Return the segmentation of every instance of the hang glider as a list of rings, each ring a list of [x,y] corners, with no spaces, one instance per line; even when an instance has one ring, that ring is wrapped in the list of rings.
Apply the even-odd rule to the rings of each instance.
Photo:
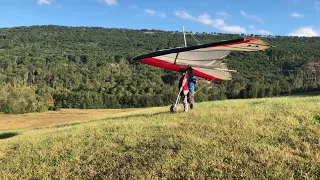
[[[134,60],[149,65],[179,72],[181,68],[185,68],[189,66],[193,68],[194,75],[200,77],[210,80],[231,80],[232,78],[231,72],[235,70],[229,70],[224,62],[225,58],[233,51],[263,51],[273,46],[258,38],[246,38],[244,39],[239,39],[227,41],[223,41],[214,43],[191,46],[162,50],[151,53],[138,56],[133,59]]]

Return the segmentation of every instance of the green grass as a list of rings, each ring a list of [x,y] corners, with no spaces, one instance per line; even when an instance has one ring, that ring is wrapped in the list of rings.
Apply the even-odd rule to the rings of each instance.
[[[320,96],[314,97],[292,97],[268,99],[242,100],[232,100],[202,103],[195,104],[197,108],[187,113],[168,114],[169,107],[149,108],[113,116],[107,119],[89,122],[39,128],[19,130],[14,132],[7,130],[0,133],[17,133],[12,137],[0,140],[0,179],[98,179],[102,178],[111,179],[157,179],[161,178],[178,179],[229,179],[233,178],[260,179],[304,179],[320,179]]]

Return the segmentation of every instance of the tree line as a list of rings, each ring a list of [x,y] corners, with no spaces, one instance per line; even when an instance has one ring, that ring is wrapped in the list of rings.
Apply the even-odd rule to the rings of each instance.
[[[183,37],[181,32],[173,31],[116,29],[110,28],[88,27],[40,26],[5,28],[0,29],[0,112],[7,113],[21,113],[50,110],[61,108],[124,108],[157,106],[168,105],[175,97],[177,89],[178,74],[176,73],[134,62],[130,59],[138,55],[162,49],[177,47],[183,45]],[[208,101],[225,99],[270,97],[295,93],[301,93],[320,90],[320,75],[319,71],[320,55],[320,37],[300,37],[270,36],[263,39],[276,47],[263,52],[231,52],[226,61],[230,69],[235,69],[239,72],[233,74],[233,80],[217,82],[213,85],[206,87],[196,94],[196,101]],[[193,35],[202,43],[207,43],[247,37],[243,34],[199,33]],[[189,38],[188,44],[193,45],[198,43]],[[199,81],[200,86],[207,83]]]

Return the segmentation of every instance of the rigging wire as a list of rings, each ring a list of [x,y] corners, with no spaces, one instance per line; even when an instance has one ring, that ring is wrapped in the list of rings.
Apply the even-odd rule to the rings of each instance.
[[[189,33],[192,37],[197,43],[197,45],[200,45],[201,44],[195,37],[192,33]]]

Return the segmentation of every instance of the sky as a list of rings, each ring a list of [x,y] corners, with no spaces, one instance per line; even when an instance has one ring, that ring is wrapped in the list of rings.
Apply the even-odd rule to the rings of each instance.
[[[320,36],[320,0],[211,0],[104,0],[0,0],[0,28],[9,27],[40,25],[86,26],[113,28],[146,29],[156,29],[170,31],[181,31],[183,25],[187,31],[198,32],[207,32],[255,34],[265,35],[304,36]]]

